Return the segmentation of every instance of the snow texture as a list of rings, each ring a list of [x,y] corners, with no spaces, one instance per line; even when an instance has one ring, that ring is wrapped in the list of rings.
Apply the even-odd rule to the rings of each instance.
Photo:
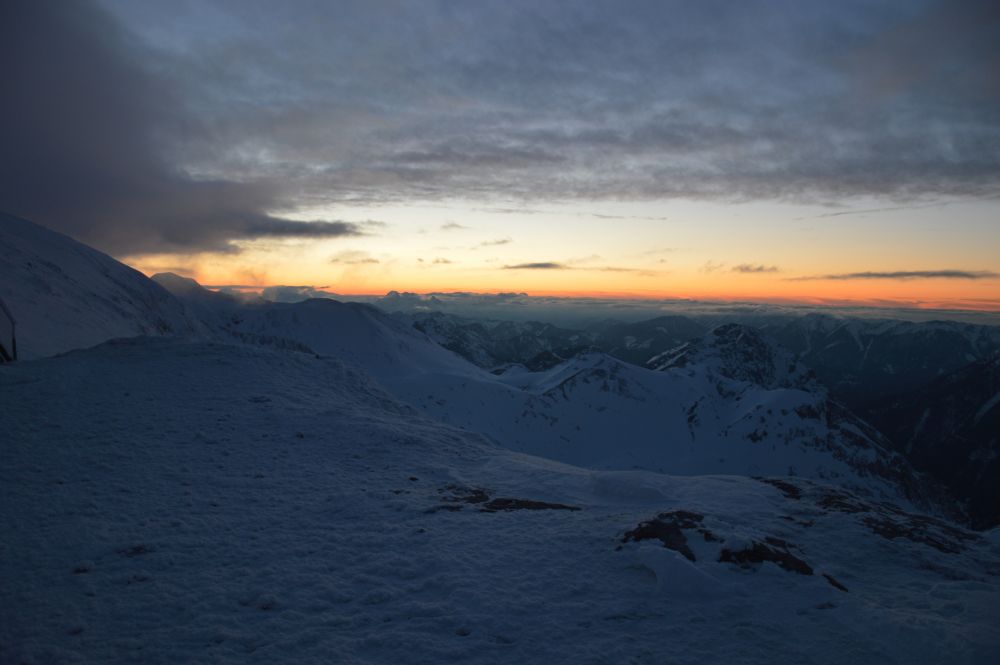
[[[772,483],[736,476],[675,477],[640,471],[594,471],[507,451],[475,436],[426,419],[381,390],[371,379],[335,360],[294,351],[164,339],[135,339],[1,368],[0,397],[7,413],[0,480],[0,581],[0,661],[20,663],[333,662],[394,663],[484,662],[990,663],[999,654],[997,542],[929,518],[892,511],[838,488],[801,480]],[[696,557],[692,561],[654,540],[625,541],[625,534],[665,511],[684,510],[703,517],[680,531]],[[764,547],[809,564],[812,575],[749,559]],[[485,509],[499,498],[559,504],[569,509]]]

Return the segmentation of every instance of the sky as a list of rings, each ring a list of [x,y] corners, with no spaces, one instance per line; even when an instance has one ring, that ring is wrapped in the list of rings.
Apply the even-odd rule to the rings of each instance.
[[[345,294],[448,291],[519,292],[542,295],[720,299],[1000,310],[1000,5],[989,0],[658,2],[389,1],[81,0],[13,1],[0,5],[0,58],[5,102],[0,109],[0,208],[73,236],[149,274],[169,270],[212,285],[298,285]]]

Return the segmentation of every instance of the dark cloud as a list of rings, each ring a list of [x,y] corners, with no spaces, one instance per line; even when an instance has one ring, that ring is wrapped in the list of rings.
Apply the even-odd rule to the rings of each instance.
[[[505,270],[567,270],[620,273],[632,273],[644,276],[652,276],[663,272],[643,269],[606,265],[595,266],[591,265],[578,265],[582,262],[599,259],[599,255],[592,257],[586,257],[568,262],[533,262],[501,266]]]
[[[435,258],[433,262],[433,264],[440,265],[444,265],[451,264],[454,262],[450,260],[443,258]]]
[[[339,221],[314,221],[308,222],[283,219],[271,217],[264,217],[253,221],[249,221],[240,231],[243,237],[255,238],[260,237],[302,237],[311,238],[356,236],[363,235],[361,224]]]
[[[1000,55],[995,2],[913,2],[889,0],[883,3],[726,3],[638,2],[625,11],[615,3],[563,4],[559,3],[487,2],[464,5],[397,6],[393,16],[361,5],[316,12],[316,34],[270,32],[272,10],[262,12],[249,29],[264,40],[238,50],[239,58],[215,64],[218,86],[232,87],[234,81],[285,81],[278,91],[254,85],[240,93],[278,99],[267,119],[268,137],[246,132],[246,142],[262,141],[327,175],[313,182],[335,197],[388,198],[499,197],[539,201],[578,198],[841,199],[874,195],[905,199],[938,193],[977,195],[996,190],[1000,177],[997,64]],[[307,134],[289,131],[304,118],[321,126],[327,149]],[[337,70],[297,67],[298,62],[338,62]],[[541,215],[547,211],[521,206],[491,211]],[[365,142],[337,137],[335,118],[345,134],[364,134]],[[271,60],[263,56],[277,51],[287,55]],[[259,131],[260,118],[245,119]]]
[[[1000,273],[989,271],[943,270],[926,270],[924,271],[857,272],[852,273],[820,275],[791,278],[792,281],[833,280],[899,280],[922,279],[940,279],[979,280],[1000,278]]]
[[[466,226],[453,222],[447,222],[449,223],[442,224],[440,228],[441,231],[466,230],[471,227]]]
[[[760,264],[740,264],[733,267],[731,270],[733,272],[749,274],[758,273],[771,273],[778,272],[779,268],[776,266],[768,266]]]
[[[289,206],[289,194],[271,180],[245,178],[237,181],[215,176],[195,176],[172,159],[172,152],[181,142],[212,142],[212,134],[185,105],[184,92],[154,67],[153,56],[99,7],[89,2],[47,3],[14,1],[3,3],[0,13],[0,59],[3,63],[5,100],[0,109],[0,205],[15,213],[80,238],[112,253],[127,254],[167,251],[236,251],[233,241],[261,238],[310,238],[351,236],[363,233],[362,225],[341,221],[300,222],[276,216],[269,211]]]
[[[390,157],[394,163],[414,165],[444,165],[450,168],[455,166],[497,168],[516,168],[520,166],[538,164],[553,164],[563,161],[564,158],[558,155],[525,147],[518,147],[491,145],[487,143],[472,143],[463,138],[450,144],[444,143],[424,149],[394,153]]]
[[[526,263],[502,266],[504,270],[560,270],[569,269],[569,267],[563,264],[556,262],[532,262]]]
[[[845,201],[882,197],[904,204],[941,196],[984,197],[1000,192],[1000,5],[992,0],[859,2],[661,1],[571,3],[492,0],[470,3],[265,2],[261,0],[216,0],[207,3],[43,2],[12,0],[0,8],[0,56],[4,65],[4,103],[0,109],[0,206],[116,252],[224,250],[242,238],[311,235],[281,216],[306,207],[463,199],[501,211],[544,214],[543,204],[646,199]]]

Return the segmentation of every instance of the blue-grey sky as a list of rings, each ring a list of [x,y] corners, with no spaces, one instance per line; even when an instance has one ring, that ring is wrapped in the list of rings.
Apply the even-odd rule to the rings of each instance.
[[[991,280],[1000,267],[983,249],[1000,250],[1000,4],[986,0],[660,2],[210,1],[83,0],[4,3],[0,25],[7,102],[1,110],[0,206],[74,235],[112,253],[206,275],[213,260],[230,272],[256,264],[258,282],[283,278],[309,262],[308,278],[371,284],[482,286],[524,275],[517,287],[570,288],[552,281],[557,272],[593,291],[615,274],[657,281],[632,291],[658,290],[695,288],[696,279],[834,281]],[[800,260],[825,246],[840,257]],[[852,246],[865,258],[845,256]]]

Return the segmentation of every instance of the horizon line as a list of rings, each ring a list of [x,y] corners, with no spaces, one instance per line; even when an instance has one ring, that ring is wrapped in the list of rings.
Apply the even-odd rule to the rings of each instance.
[[[246,293],[262,293],[264,289],[279,287],[308,288],[329,293],[330,298],[383,298],[392,293],[413,295],[422,297],[467,295],[490,296],[513,294],[530,298],[555,298],[569,300],[613,300],[634,302],[692,304],[763,305],[835,309],[856,308],[883,310],[910,310],[922,312],[934,311],[1000,314],[1000,300],[963,299],[949,300],[925,300],[861,299],[808,297],[800,298],[773,296],[688,296],[675,294],[628,291],[569,291],[547,290],[534,291],[496,290],[448,290],[414,291],[402,289],[391,289],[383,293],[352,291],[325,291],[325,287],[277,284],[269,285],[207,285],[203,288],[215,291],[230,289]]]

